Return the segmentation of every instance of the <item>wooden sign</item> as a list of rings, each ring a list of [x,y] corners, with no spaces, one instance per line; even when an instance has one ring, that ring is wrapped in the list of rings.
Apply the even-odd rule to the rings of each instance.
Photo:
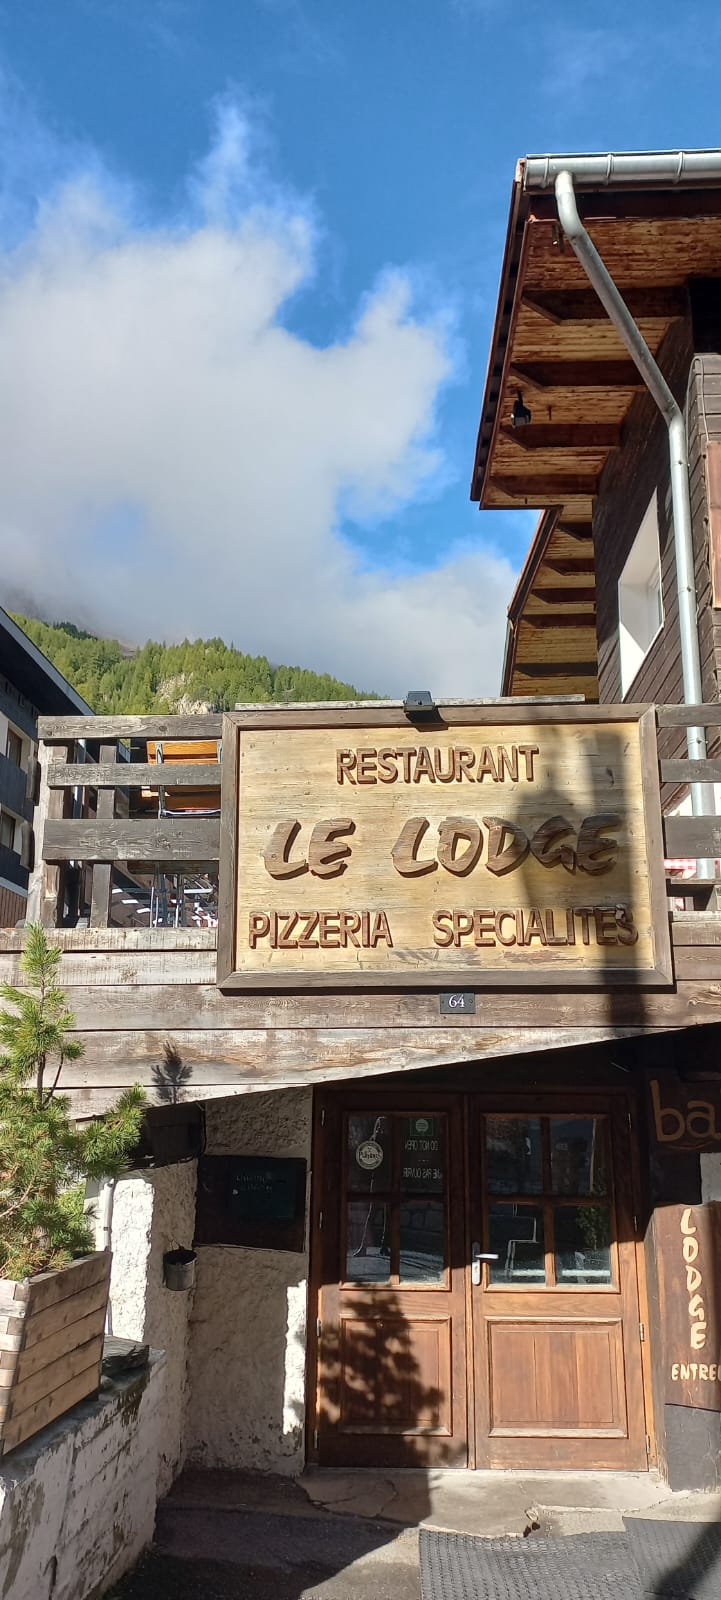
[[[721,1319],[716,1280],[721,1240],[721,1203],[686,1207],[677,1205],[657,1208],[654,1218],[664,1356],[664,1394],[667,1403],[721,1412]]]
[[[652,1141],[660,1153],[721,1150],[721,1078],[707,1078],[696,1081],[685,1081],[671,1073],[651,1074],[647,1081],[649,1130]]]
[[[671,973],[653,717],[624,708],[552,707],[484,707],[439,717],[438,726],[413,728],[398,713],[363,711],[344,721],[332,709],[308,708],[303,726],[283,726],[283,712],[225,718],[219,981],[224,987],[401,986],[597,985],[670,982]]]

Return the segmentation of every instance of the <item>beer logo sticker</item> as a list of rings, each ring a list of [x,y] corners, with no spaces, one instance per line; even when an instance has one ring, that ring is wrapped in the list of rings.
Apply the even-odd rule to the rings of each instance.
[[[378,1168],[383,1162],[384,1154],[382,1147],[376,1140],[371,1139],[363,1142],[356,1148],[356,1161],[361,1168],[366,1171],[372,1171]]]

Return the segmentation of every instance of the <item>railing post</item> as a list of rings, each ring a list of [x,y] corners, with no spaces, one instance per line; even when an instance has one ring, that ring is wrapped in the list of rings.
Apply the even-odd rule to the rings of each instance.
[[[71,758],[72,744],[52,745],[39,741],[38,758],[40,773],[38,795],[33,821],[34,841],[34,865],[29,881],[27,905],[27,921],[38,921],[45,927],[52,928],[58,926],[58,905],[62,908],[62,900],[65,868],[61,865],[50,865],[45,862],[43,854],[45,826],[47,821],[62,820],[66,813],[67,797],[66,790],[49,789],[47,771],[50,759],[68,762]]]
[[[110,919],[112,866],[110,862],[94,862],[92,870],[92,883],[90,917],[90,927],[108,927]],[[98,820],[109,820],[114,817],[116,792],[115,788],[100,788],[98,792],[96,816]],[[117,762],[117,742],[101,744],[99,758],[100,764],[112,764]]]

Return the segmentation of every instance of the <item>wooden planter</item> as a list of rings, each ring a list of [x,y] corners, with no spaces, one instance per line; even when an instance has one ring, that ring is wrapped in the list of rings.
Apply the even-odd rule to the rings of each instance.
[[[41,1274],[22,1282],[0,1278],[0,1457],[89,1396],[97,1393],[99,1387],[112,1252],[100,1251],[79,1259],[62,1268]]]

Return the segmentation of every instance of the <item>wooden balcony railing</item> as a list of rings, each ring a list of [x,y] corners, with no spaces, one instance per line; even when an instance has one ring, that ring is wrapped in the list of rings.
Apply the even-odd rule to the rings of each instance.
[[[195,906],[194,925],[212,927],[219,854],[222,716],[210,714],[183,716],[130,716],[39,719],[39,788],[34,820],[35,853],[28,907],[28,917],[39,917],[46,926],[185,926],[189,904]],[[694,782],[721,786],[721,705],[688,706],[656,706],[659,749],[659,780],[663,811],[675,811]],[[663,816],[663,850],[667,862],[690,862],[686,870],[667,868],[668,893],[676,908],[714,910],[721,883],[721,815],[697,817],[676,813]],[[710,750],[719,754],[694,762],[684,755],[686,726],[705,726]],[[707,877],[697,869],[700,862],[712,863]]]
[[[194,893],[212,896],[217,877],[220,837],[221,715],[133,716],[40,719],[40,785],[35,821],[36,856],[29,897],[29,913],[49,926],[88,922],[93,927],[139,924],[142,911],[155,927],[186,920],[178,915],[178,896],[183,894],[182,879],[205,877]],[[113,914],[113,898],[142,907],[135,917]],[[167,911],[174,900],[175,913]]]

